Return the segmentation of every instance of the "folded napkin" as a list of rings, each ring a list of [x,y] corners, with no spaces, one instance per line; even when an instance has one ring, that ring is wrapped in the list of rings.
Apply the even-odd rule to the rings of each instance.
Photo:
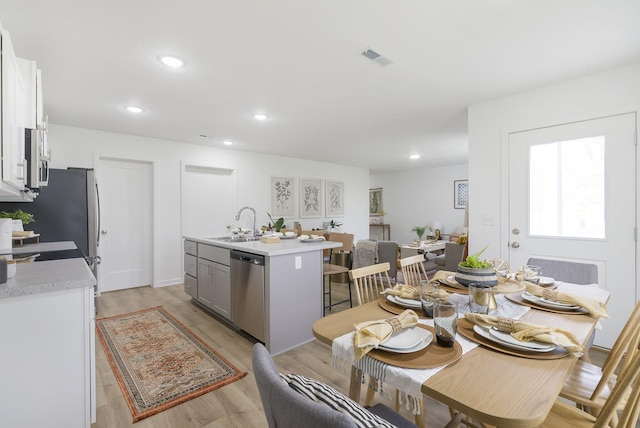
[[[385,288],[380,294],[399,296],[398,297],[410,299],[420,300],[420,292],[419,288],[413,286],[402,284],[397,284],[391,288]],[[445,299],[449,298],[449,293],[443,290],[438,290],[439,293],[438,298]]]
[[[465,318],[472,323],[487,327],[496,327],[498,330],[509,333],[516,339],[523,342],[536,340],[540,342],[553,344],[563,346],[569,351],[580,357],[583,353],[583,347],[571,332],[562,329],[534,324],[509,318],[473,313],[466,313]]]
[[[418,316],[413,310],[407,309],[399,315],[386,319],[364,322],[355,325],[355,332],[353,341],[355,356],[355,361],[359,360],[370,351],[386,341],[392,334],[405,328],[416,326],[418,320]]]
[[[526,291],[535,296],[562,303],[578,305],[586,309],[593,318],[608,318],[609,316],[606,309],[606,305],[602,302],[592,298],[545,288],[529,282],[525,281]]]
[[[455,272],[440,270],[438,270],[431,279],[437,281],[441,280],[445,280],[450,276],[454,275],[455,277]]]

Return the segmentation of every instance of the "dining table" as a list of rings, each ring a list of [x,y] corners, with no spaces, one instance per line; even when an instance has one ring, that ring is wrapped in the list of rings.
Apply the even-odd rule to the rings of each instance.
[[[456,341],[465,342],[466,351],[460,358],[431,375],[421,384],[419,391],[456,411],[484,424],[499,427],[535,427],[543,422],[558,396],[566,379],[579,356],[568,352],[560,358],[527,358],[476,343],[461,335],[460,326]],[[386,299],[382,296],[380,301],[374,301],[333,314],[318,320],[313,324],[313,334],[321,342],[330,345],[336,340],[353,331],[356,323],[388,318],[394,314],[389,311]],[[585,346],[599,319],[583,314],[554,312],[527,306],[522,308],[522,314],[519,319],[527,322],[561,328],[572,333]],[[362,382],[357,380],[362,371],[352,366],[349,397],[359,402]],[[601,300],[608,301],[608,293],[596,287]],[[508,304],[518,303],[518,299],[511,299]],[[428,346],[437,346],[435,340]],[[506,300],[501,298],[502,305],[506,305]]]

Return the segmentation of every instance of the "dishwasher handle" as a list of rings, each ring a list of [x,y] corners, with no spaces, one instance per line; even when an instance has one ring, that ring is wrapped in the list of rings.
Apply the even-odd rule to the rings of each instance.
[[[231,259],[234,260],[238,260],[238,261],[260,266],[264,266],[265,262],[264,261],[264,256],[255,254],[248,253],[236,250],[231,250]]]

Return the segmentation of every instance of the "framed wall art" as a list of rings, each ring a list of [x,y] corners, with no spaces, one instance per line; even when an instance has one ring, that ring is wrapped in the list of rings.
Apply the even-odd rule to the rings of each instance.
[[[326,217],[339,217],[344,216],[344,182],[331,181],[327,180],[326,183],[326,197],[325,201],[326,207]]]
[[[468,198],[468,180],[454,180],[454,209],[463,209],[466,207]]]
[[[306,178],[300,178],[300,218],[315,218],[322,217],[323,212],[322,183],[322,179]]]
[[[382,188],[371,188],[369,196],[369,216],[381,216],[383,211],[383,207]]]
[[[294,183],[294,179],[290,177],[272,176],[270,184],[270,214],[275,218],[283,217],[284,218],[294,218],[294,202],[295,198]]]

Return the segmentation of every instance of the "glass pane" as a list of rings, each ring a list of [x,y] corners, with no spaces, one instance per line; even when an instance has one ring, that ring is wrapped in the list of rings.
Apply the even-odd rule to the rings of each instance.
[[[604,136],[599,136],[530,146],[529,154],[529,235],[604,239],[605,235],[605,186],[604,182],[605,172],[605,145]]]

